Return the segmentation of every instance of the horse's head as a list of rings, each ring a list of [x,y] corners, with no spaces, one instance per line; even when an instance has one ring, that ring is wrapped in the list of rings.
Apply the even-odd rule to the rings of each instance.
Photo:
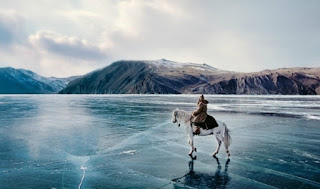
[[[180,122],[178,120],[178,112],[179,114],[178,109],[177,109],[173,111],[172,120],[173,123],[177,123],[178,121],[178,125],[180,128]]]

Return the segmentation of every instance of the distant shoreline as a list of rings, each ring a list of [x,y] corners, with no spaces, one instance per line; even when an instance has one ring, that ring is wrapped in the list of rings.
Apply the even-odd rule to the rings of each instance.
[[[39,94],[41,93],[28,94],[24,94],[18,93],[16,94],[0,94],[0,96],[11,96],[30,95],[46,95],[51,96],[49,95],[64,96],[86,96],[84,95],[91,96],[183,96],[181,95],[188,96],[198,96],[202,94],[64,94],[54,93],[50,94],[46,93]],[[209,96],[240,96],[238,97],[245,96],[257,97],[262,96],[268,97],[275,96],[286,96],[291,97],[295,96],[300,97],[305,97],[312,96],[314,97],[319,96],[320,98],[320,95],[295,95],[271,94],[261,94],[257,95],[247,94],[204,94],[202,95]]]

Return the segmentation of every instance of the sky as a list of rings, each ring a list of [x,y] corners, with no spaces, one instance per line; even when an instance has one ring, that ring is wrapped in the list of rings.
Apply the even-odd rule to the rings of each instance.
[[[9,67],[29,69],[41,75],[46,76],[66,77],[76,75],[82,75],[97,69],[104,67],[117,60],[156,60],[164,58],[172,61],[190,63],[205,63],[222,70],[245,72],[250,72],[287,67],[320,67],[320,1],[316,0],[227,0],[98,0],[33,0],[29,1],[21,0],[0,0],[0,67]]]

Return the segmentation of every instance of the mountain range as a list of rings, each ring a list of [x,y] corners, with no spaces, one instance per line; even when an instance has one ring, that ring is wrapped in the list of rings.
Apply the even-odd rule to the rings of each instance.
[[[9,67],[4,68],[0,68],[0,94],[44,94],[57,93],[67,86],[68,83],[72,80],[80,77],[76,76],[66,78],[44,77],[37,74],[31,71],[23,69],[16,69]]]
[[[46,77],[41,76],[31,71],[22,69],[15,69],[10,67],[4,68],[0,68],[0,94],[45,94],[50,93],[71,94],[201,94],[258,94],[307,95],[320,95],[320,68],[284,68],[273,70],[266,70],[258,72],[246,73],[226,71],[215,68],[206,64],[182,63],[162,59],[153,61],[117,61],[106,67],[89,73],[83,76],[75,76],[66,78]]]
[[[70,82],[64,89],[59,92],[61,94],[201,94],[253,94],[257,95],[264,94],[301,95],[320,95],[320,68],[284,68],[273,70],[266,70],[258,72],[248,73],[233,72],[220,70],[205,64],[183,63],[179,63],[163,59],[154,61],[117,61],[106,67],[92,72]]]

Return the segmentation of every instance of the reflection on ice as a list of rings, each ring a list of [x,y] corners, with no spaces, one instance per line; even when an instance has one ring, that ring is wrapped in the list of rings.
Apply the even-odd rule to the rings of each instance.
[[[191,155],[191,159],[188,163],[189,168],[189,172],[186,174],[184,176],[172,179],[176,184],[178,186],[190,187],[199,188],[226,188],[231,178],[229,177],[228,172],[228,166],[230,162],[230,159],[227,159],[227,160],[222,170],[222,167],[218,158],[214,156],[214,160],[215,158],[217,164],[215,170],[210,173],[203,173],[200,171],[196,171],[194,167],[195,167],[196,161],[195,161],[197,157],[192,157]]]

